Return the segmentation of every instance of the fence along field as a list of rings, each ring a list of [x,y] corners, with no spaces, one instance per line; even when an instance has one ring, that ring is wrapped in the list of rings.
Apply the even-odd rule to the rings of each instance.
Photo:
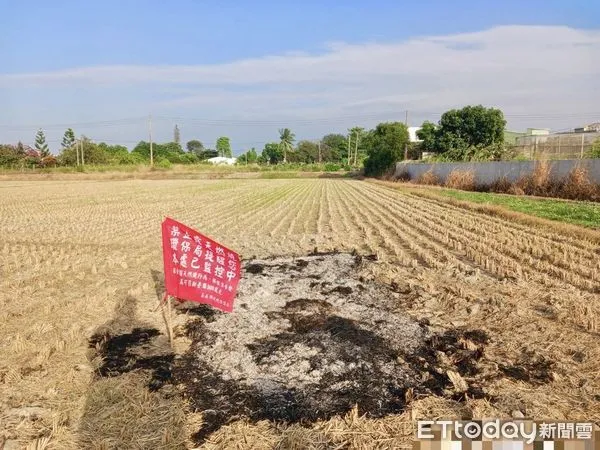
[[[164,216],[174,217],[240,252],[244,259],[296,256],[300,258],[314,251],[354,251],[360,255],[376,255],[360,264],[353,283],[377,283],[372,292],[391,292],[383,303],[392,313],[419,324],[441,352],[414,356],[413,367],[430,367],[422,375],[441,382],[425,393],[419,384],[404,389],[401,407],[379,417],[362,416],[367,410],[352,410],[314,421],[278,426],[269,421],[223,420],[203,436],[205,448],[225,448],[242,437],[259,446],[298,445],[401,446],[412,441],[412,418],[471,414],[475,417],[520,414],[540,418],[600,420],[600,353],[599,338],[600,235],[571,233],[548,225],[533,226],[361,181],[322,179],[290,180],[145,180],[114,182],[6,182],[0,188],[0,350],[0,436],[15,445],[35,445],[39,448],[111,448],[132,446],[177,448],[192,444],[193,435],[202,427],[202,413],[188,411],[177,389],[159,369],[172,362],[162,320],[157,312],[157,274],[162,271],[160,224]],[[189,346],[202,345],[202,333],[213,319],[206,312],[183,308],[175,315],[176,351],[189,357]],[[373,325],[357,321],[353,326],[363,329]],[[191,398],[192,407],[202,403],[199,398]],[[142,347],[126,347],[133,340]],[[136,354],[143,347],[151,354]]]

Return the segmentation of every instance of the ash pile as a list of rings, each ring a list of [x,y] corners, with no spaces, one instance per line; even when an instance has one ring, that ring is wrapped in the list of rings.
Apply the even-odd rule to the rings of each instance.
[[[295,258],[278,258],[247,261],[239,288],[234,313],[224,314],[201,304],[187,311],[198,316],[187,325],[187,333],[193,342],[188,352],[173,365],[173,381],[182,386],[192,408],[204,413],[204,425],[196,437],[200,440],[229,421],[244,418],[256,421],[264,419],[287,422],[311,422],[347,412],[356,404],[360,412],[376,418],[401,411],[406,407],[406,393],[442,393],[451,382],[443,372],[434,370],[437,350],[449,354],[462,352],[457,343],[463,337],[456,333],[449,336],[433,336],[426,325],[413,320],[402,311],[403,295],[389,286],[364,279],[360,274],[364,265],[375,264],[374,259],[346,253],[327,253]]]

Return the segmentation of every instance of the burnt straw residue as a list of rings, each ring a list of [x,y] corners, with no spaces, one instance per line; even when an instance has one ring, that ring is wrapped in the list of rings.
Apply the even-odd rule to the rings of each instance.
[[[482,385],[486,378],[479,370],[490,337],[482,330],[457,328],[434,333],[427,320],[417,321],[405,314],[402,306],[413,294],[411,285],[401,283],[388,286],[364,278],[361,274],[362,265],[373,263],[376,259],[353,254],[332,252],[313,254],[298,258],[277,258],[247,261],[240,283],[234,313],[225,314],[207,306],[186,303],[176,306],[176,312],[188,314],[189,320],[181,330],[191,342],[189,350],[178,359],[158,344],[159,330],[140,327],[121,334],[99,333],[91,337],[90,344],[104,360],[97,376],[116,376],[134,370],[150,371],[153,378],[148,388],[156,390],[168,383],[178,385],[192,410],[203,413],[203,424],[194,437],[199,444],[211,434],[229,422],[242,418],[252,421],[265,420],[290,423],[308,423],[346,413],[356,404],[361,414],[377,417],[404,411],[408,399],[432,394],[460,401],[470,398],[489,398]],[[511,365],[501,366],[502,376],[517,378],[535,384],[548,381],[552,366],[546,361],[537,360],[529,364],[526,358]],[[466,383],[455,386],[449,376],[450,372],[458,373]]]
[[[553,381],[553,371],[555,363],[540,355],[525,352],[514,364],[504,365],[499,365],[499,369],[504,375],[519,381],[524,381],[536,385],[540,385]]]
[[[173,381],[184,387],[184,393],[192,409],[203,412],[204,424],[195,437],[199,443],[224,424],[242,417],[252,421],[265,420],[308,423],[346,413],[355,405],[369,417],[380,417],[405,410],[409,388],[413,397],[431,394],[460,399],[486,396],[483,390],[472,378],[478,373],[477,365],[489,337],[481,330],[452,330],[442,333],[431,333],[428,326],[418,323],[399,311],[398,304],[403,301],[398,289],[366,280],[360,276],[359,267],[370,259],[342,253],[320,253],[295,260],[280,258],[252,262],[245,267],[254,267],[241,281],[238,301],[248,306],[230,315],[219,316],[212,324],[199,317],[186,331],[193,343],[188,353],[173,365]],[[470,380],[467,391],[456,392],[447,374],[452,369]],[[440,360],[440,354],[445,355],[445,363]]]
[[[174,308],[176,312],[181,313],[185,313],[191,316],[196,316],[204,318],[208,322],[212,322],[218,318],[223,312],[205,304],[190,302],[186,301],[178,304]]]
[[[402,412],[406,405],[406,391],[411,387],[413,395],[444,394],[452,385],[445,373],[439,373],[436,352],[441,351],[449,357],[458,359],[462,376],[476,373],[475,365],[482,353],[461,349],[459,342],[469,332],[454,332],[431,336],[413,355],[404,354],[401,349],[393,349],[379,336],[363,328],[353,320],[325,313],[331,309],[327,304],[309,302],[304,298],[287,303],[282,314],[288,317],[291,325],[287,331],[266,338],[248,346],[255,363],[266,373],[276,373],[281,359],[293,354],[294,347],[307,347],[315,350],[307,360],[305,372],[321,372],[318,380],[303,384],[290,382],[276,377],[261,379],[252,383],[231,379],[191,353],[175,365],[174,376],[176,382],[184,385],[192,408],[204,412],[205,423],[195,436],[199,443],[211,433],[230,421],[244,416],[252,421],[265,420],[309,423],[348,412],[354,405],[372,418]],[[482,397],[484,391],[472,386],[469,393],[471,397]],[[208,336],[204,329],[208,342],[214,341],[216,336]],[[459,400],[464,393],[458,393],[452,397]],[[307,309],[300,312],[300,304]]]
[[[102,359],[102,364],[97,370],[97,375],[103,377],[111,377],[118,376],[124,373],[136,370],[147,370],[153,372],[149,386],[150,390],[157,390],[171,379],[171,368],[174,354],[158,352],[152,342],[160,333],[156,328],[134,328],[131,332],[115,335],[106,332],[93,335],[89,340],[90,347],[94,348]]]
[[[402,411],[405,406],[405,393],[410,384],[406,366],[398,351],[389,348],[383,340],[372,332],[363,329],[351,320],[334,315],[320,314],[318,305],[312,314],[290,314],[291,324],[289,330],[248,345],[254,361],[264,374],[276,373],[282,368],[281,359],[293,354],[296,346],[314,350],[305,358],[299,358],[299,364],[305,363],[305,372],[319,372],[319,376],[306,383],[293,382],[273,376],[255,380],[251,383],[229,378],[192,354],[188,354],[174,367],[174,377],[177,382],[186,386],[186,394],[193,408],[203,411],[205,415],[205,424],[195,437],[200,441],[222,425],[235,418],[246,417],[254,421],[265,419],[290,423],[299,422],[312,422],[346,412],[355,404],[375,418]],[[390,376],[394,371],[399,375],[395,377]],[[209,342],[215,338],[208,337]]]

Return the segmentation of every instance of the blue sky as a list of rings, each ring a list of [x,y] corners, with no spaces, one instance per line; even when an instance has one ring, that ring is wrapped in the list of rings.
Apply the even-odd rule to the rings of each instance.
[[[153,114],[156,139],[169,140],[176,122],[180,126],[183,140],[198,138],[210,146],[220,134],[230,136],[236,152],[277,138],[277,129],[287,125],[301,138],[313,139],[329,131],[343,132],[353,125],[370,127],[383,120],[403,120],[407,109],[412,126],[425,119],[436,120],[445,109],[475,102],[503,108],[511,128],[534,126],[562,129],[600,119],[600,92],[596,80],[600,74],[600,4],[596,1],[438,1],[408,2],[390,1],[302,2],[280,1],[136,1],[130,0],[94,2],[56,1],[52,2],[0,0],[0,142],[32,141],[37,127],[45,128],[52,147],[56,149],[66,124],[94,139],[128,144],[147,138],[147,115]]]

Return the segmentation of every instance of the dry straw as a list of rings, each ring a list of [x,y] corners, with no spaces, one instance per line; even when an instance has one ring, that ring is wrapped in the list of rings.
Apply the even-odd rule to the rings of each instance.
[[[403,414],[371,419],[361,410],[314,424],[284,426],[279,424],[236,420],[212,434],[204,448],[312,448],[410,448],[415,418],[520,414],[548,419],[568,419],[600,422],[600,347],[598,343],[600,304],[598,300],[600,240],[598,232],[495,208],[442,198],[416,187],[393,190],[380,184],[341,180],[164,180],[98,183],[79,179],[75,182],[10,182],[0,197],[0,349],[0,398],[4,399],[0,421],[0,435],[20,449],[29,445],[54,449],[98,448],[191,448],[190,434],[203,418],[189,414],[177,391],[150,393],[143,372],[96,380],[93,369],[100,361],[90,360],[89,338],[118,312],[112,333],[128,333],[133,318],[163,331],[162,316],[154,311],[157,299],[150,270],[161,270],[160,219],[167,210],[246,255],[306,254],[313,250],[343,249],[380,255],[378,261],[364,269],[364,277],[394,284],[400,296],[397,308],[437,330],[483,330],[489,337],[473,374],[459,374],[469,388],[480,385],[487,396],[456,401],[439,396],[411,397]],[[26,407],[41,408],[36,420],[17,412]],[[585,186],[583,172],[573,173],[572,184]],[[115,306],[135,287],[135,295],[116,310]],[[456,377],[452,393],[465,387]],[[546,185],[541,172],[532,185]]]
[[[561,179],[552,178],[552,165],[547,160],[536,161],[533,172],[523,176],[514,182],[510,182],[505,176],[487,184],[476,184],[474,171],[458,170],[452,170],[443,184],[438,175],[431,169],[418,176],[412,181],[416,184],[437,186],[442,185],[449,188],[471,191],[475,190],[518,195],[526,195],[563,198],[567,199],[600,201],[600,184],[596,184],[591,181],[587,169],[579,166],[573,168],[565,178]],[[406,171],[395,178],[395,181],[410,182],[410,175]]]
[[[445,182],[445,186],[451,188],[455,189],[468,190],[475,190],[475,179],[473,171],[467,171],[453,170],[447,177]]]

